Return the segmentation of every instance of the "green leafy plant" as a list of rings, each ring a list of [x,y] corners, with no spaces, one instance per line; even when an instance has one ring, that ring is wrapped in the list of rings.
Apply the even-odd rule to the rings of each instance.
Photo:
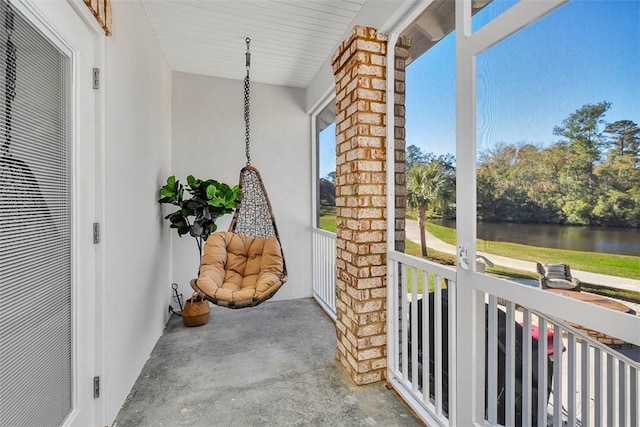
[[[166,184],[159,191],[161,198],[157,201],[162,204],[170,204],[180,208],[164,217],[170,221],[170,228],[175,229],[180,237],[187,234],[195,238],[200,255],[202,253],[203,243],[217,228],[216,222],[217,218],[233,211],[237,204],[239,192],[238,186],[230,187],[226,184],[213,180],[200,180],[189,174],[186,187],[173,176],[168,177]],[[185,190],[191,196],[185,199]]]

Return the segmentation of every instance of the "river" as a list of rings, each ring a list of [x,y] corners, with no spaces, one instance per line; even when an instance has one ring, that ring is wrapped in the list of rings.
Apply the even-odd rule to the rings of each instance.
[[[604,227],[588,227],[540,224],[500,223],[479,222],[477,234],[478,238],[489,241],[503,241],[535,246],[593,252],[640,256],[640,229]],[[455,220],[429,220],[430,222],[455,229]]]

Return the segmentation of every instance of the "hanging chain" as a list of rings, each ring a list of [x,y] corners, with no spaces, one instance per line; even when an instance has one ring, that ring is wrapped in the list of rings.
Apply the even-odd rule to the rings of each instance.
[[[10,3],[6,3],[5,8],[5,21],[4,25],[7,36],[6,45],[5,87],[5,141],[2,147],[2,154],[7,155],[10,147],[12,136],[12,103],[16,94],[16,47],[11,39],[14,29],[14,14]]]
[[[245,54],[246,58],[246,76],[244,80],[244,110],[245,132],[245,152],[247,160],[247,166],[251,165],[250,152],[250,42],[250,38],[246,38],[246,43],[247,49]]]

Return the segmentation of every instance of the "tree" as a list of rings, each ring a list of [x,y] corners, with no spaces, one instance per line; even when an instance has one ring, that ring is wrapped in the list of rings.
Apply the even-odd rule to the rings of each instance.
[[[554,201],[557,184],[558,171],[562,169],[562,150],[552,151],[544,150],[534,144],[521,142],[517,144],[499,143],[482,154],[477,173],[477,187],[478,216],[485,220],[525,222],[559,222]]]
[[[561,125],[554,128],[554,133],[562,137],[559,141],[545,148],[528,143],[512,144],[498,143],[482,153],[479,159],[477,171],[477,188],[478,216],[485,220],[557,223],[640,227],[640,128],[632,120],[619,120],[608,125],[603,117],[612,104],[605,102],[584,105],[568,116]]]
[[[562,122],[563,125],[554,127],[554,134],[565,138],[562,142],[566,143],[569,150],[567,169],[562,177],[567,188],[562,209],[563,214],[569,223],[584,224],[593,224],[594,218],[591,209],[596,205],[598,197],[598,183],[595,169],[602,157],[602,150],[607,144],[602,128],[606,126],[604,116],[611,106],[610,102],[604,101],[596,104],[587,104],[578,109]]]
[[[329,181],[334,184],[335,184],[335,179],[336,175],[335,171],[333,172],[331,172],[326,175],[325,179]]]
[[[415,164],[408,172],[406,191],[407,191],[407,201],[410,207],[417,209],[419,222],[422,255],[427,257],[426,237],[425,233],[426,221],[426,213],[430,204],[436,203],[446,182],[446,177],[439,162],[432,161],[428,164]]]
[[[486,220],[516,220],[513,216],[514,208],[513,198],[515,194],[512,175],[512,170],[517,162],[518,147],[513,144],[499,143],[483,152],[480,157],[480,165],[477,174],[479,216]]]
[[[438,163],[441,170],[445,177],[446,183],[442,187],[436,203],[431,204],[435,214],[445,217],[455,217],[455,195],[456,191],[455,156],[451,154],[447,154],[436,156],[432,153],[426,153],[420,148],[415,145],[409,145],[406,149],[406,157],[405,164],[407,173],[413,166],[420,165],[426,165],[432,163]]]
[[[319,201],[321,206],[335,206],[335,186],[333,182],[322,177],[319,181]]]
[[[570,166],[574,168],[577,173],[585,173],[589,188],[593,188],[595,184],[594,168],[601,158],[601,150],[606,144],[602,127],[606,125],[604,116],[611,106],[610,102],[604,101],[596,104],[587,104],[572,113],[563,121],[561,126],[556,126],[553,131],[554,135],[560,136],[565,138],[573,156]]]
[[[609,135],[608,141],[610,145],[609,160],[612,161],[619,157],[630,156],[635,159],[636,165],[640,166],[640,129],[636,123],[630,120],[620,120],[608,125],[603,131]]]
[[[596,205],[593,209],[594,220],[598,223],[602,224],[638,227],[640,223],[640,172],[640,129],[632,120],[619,120],[607,126],[605,131],[609,136],[610,148],[607,158],[607,162],[595,168],[601,187]]]
[[[434,213],[445,218],[450,218],[455,217],[456,177],[456,173],[455,156],[451,154],[437,156],[433,161],[439,163],[441,169],[445,177],[445,181],[436,200],[437,203],[434,206]]]
[[[499,203],[498,190],[498,184],[497,180],[490,172],[490,168],[483,164],[482,164],[477,171],[477,214],[479,219],[488,220],[495,219],[497,215],[496,207]]]
[[[415,145],[410,145],[406,148],[405,161],[406,169],[407,171],[416,164],[425,164],[429,162],[432,158],[432,154],[427,154],[423,152],[421,148],[420,148]]]
[[[569,161],[569,150],[566,143],[556,143],[542,150],[540,160],[540,168],[541,172],[538,185],[540,189],[541,197],[544,201],[542,205],[545,221],[551,223],[562,223],[566,221],[566,218],[562,212],[562,207],[564,203],[565,195],[570,193],[570,185],[572,181],[567,173],[567,165]]]

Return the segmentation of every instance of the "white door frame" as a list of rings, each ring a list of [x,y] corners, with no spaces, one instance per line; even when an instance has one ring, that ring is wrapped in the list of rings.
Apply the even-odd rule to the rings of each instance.
[[[104,425],[104,399],[93,399],[93,376],[104,377],[104,330],[103,263],[104,251],[101,245],[94,245],[92,223],[103,222],[104,200],[104,143],[104,112],[102,90],[92,90],[92,67],[103,68],[104,58],[104,34],[82,0],[60,0],[43,2],[36,0],[10,0],[14,6],[18,10],[55,45],[71,59],[72,161],[72,221],[73,251],[72,298],[72,380],[73,388],[72,395],[73,409],[63,425],[67,426]]]
[[[95,246],[95,281],[94,296],[95,304],[94,347],[95,371],[94,376],[100,376],[100,397],[95,400],[95,425],[108,425],[109,421],[106,417],[106,394],[108,379],[106,373],[106,329],[105,265],[106,253],[105,246],[102,242],[106,233],[105,209],[106,179],[106,149],[105,90],[107,83],[105,72],[106,66],[106,37],[103,29],[97,21],[83,0],[67,0],[93,34],[94,46],[94,67],[100,69],[100,80],[99,89],[94,91],[94,152],[95,204],[94,221],[99,224],[101,238],[101,242]]]

